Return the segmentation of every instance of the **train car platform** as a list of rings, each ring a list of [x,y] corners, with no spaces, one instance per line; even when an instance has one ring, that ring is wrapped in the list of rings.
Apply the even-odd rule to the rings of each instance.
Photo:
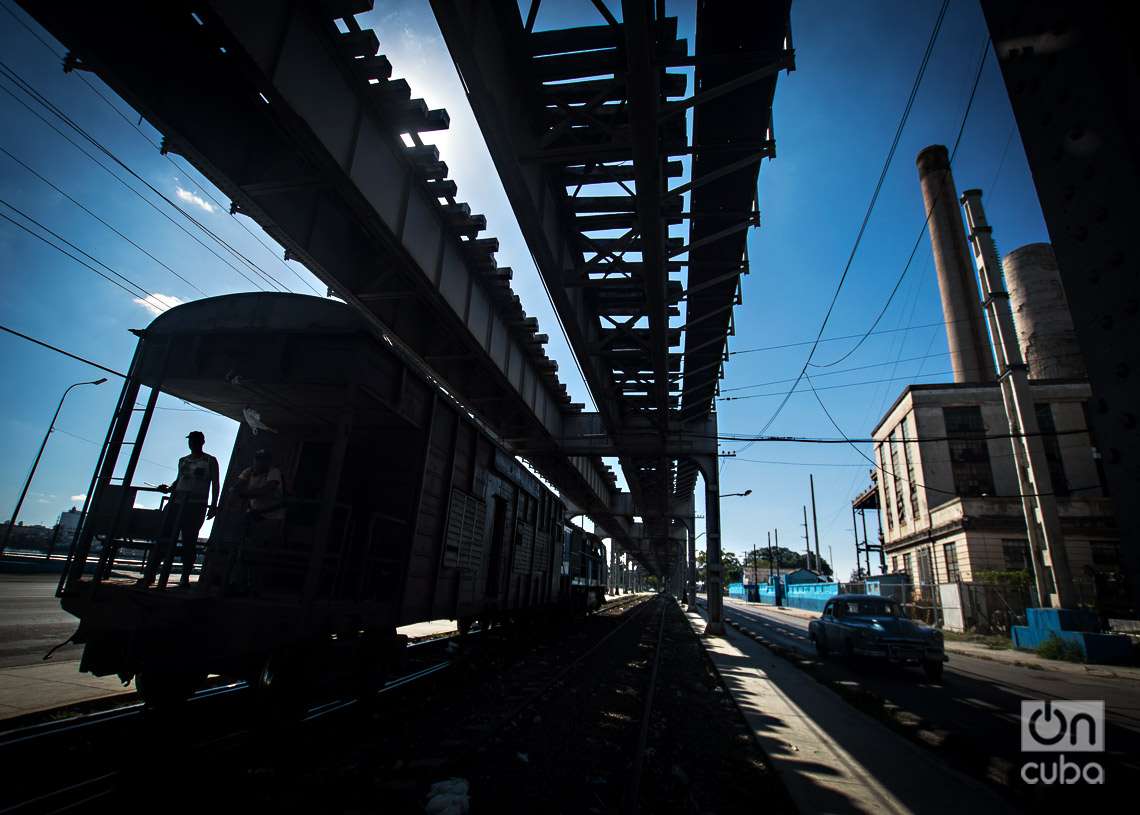
[[[78,657],[34,662],[25,659],[28,664],[11,665],[0,668],[0,722],[58,710],[62,712],[75,707],[105,701],[110,703],[113,697],[135,694],[134,682],[124,685],[114,676],[97,677],[80,672]],[[455,620],[433,620],[402,627],[397,631],[413,641],[417,640],[452,635],[456,630]],[[73,653],[78,648],[69,648]]]

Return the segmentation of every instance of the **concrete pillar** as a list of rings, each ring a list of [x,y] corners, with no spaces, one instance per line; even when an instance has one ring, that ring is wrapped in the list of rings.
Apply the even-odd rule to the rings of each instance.
[[[705,635],[723,635],[725,631],[723,619],[723,569],[721,561],[719,472],[717,456],[700,456],[696,460],[704,478],[706,505],[705,519],[706,553],[706,588],[708,619],[705,631]]]
[[[689,569],[688,572],[688,589],[691,600],[690,604],[694,609],[697,605],[696,594],[697,573],[696,554],[695,519],[691,514],[687,521],[687,538],[688,560]]]
[[[916,160],[927,217],[927,222],[940,292],[944,319],[955,382],[993,382],[997,376],[983,318],[977,282],[967,243],[946,146],[934,145],[921,150]]]

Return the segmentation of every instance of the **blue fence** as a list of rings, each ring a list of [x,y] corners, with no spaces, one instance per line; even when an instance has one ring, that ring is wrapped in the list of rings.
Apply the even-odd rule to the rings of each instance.
[[[839,593],[839,584],[834,582],[820,583],[793,583],[785,586],[782,579],[779,587],[773,582],[766,582],[758,585],[738,583],[730,583],[728,587],[729,596],[738,599],[770,605],[777,605],[777,590],[779,590],[781,605],[811,611],[821,611],[829,598]]]
[[[786,594],[783,605],[795,608],[812,611],[822,611],[828,599],[839,593],[839,584],[832,582],[827,583],[795,584],[785,587]]]

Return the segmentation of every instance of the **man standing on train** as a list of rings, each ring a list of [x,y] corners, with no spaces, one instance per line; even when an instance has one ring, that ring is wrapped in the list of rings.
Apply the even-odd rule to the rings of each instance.
[[[188,587],[196,560],[198,535],[205,520],[214,517],[220,496],[219,464],[216,458],[204,451],[205,435],[196,429],[186,436],[190,453],[178,460],[178,477],[173,485],[160,485],[160,491],[172,494],[164,513],[163,528],[157,553],[148,560],[142,583],[149,586],[154,580],[155,574],[161,564],[162,570],[160,586],[165,585],[173,565],[175,541],[180,542],[182,561],[181,587]]]

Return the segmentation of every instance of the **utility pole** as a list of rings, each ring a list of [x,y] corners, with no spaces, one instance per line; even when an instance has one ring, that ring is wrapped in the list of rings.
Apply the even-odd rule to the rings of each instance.
[[[832,547],[829,543],[828,550],[829,548],[829,560],[828,558],[829,567],[831,570],[831,575],[834,579],[834,563]]]
[[[1008,421],[1039,604],[1062,608],[1071,607],[1075,597],[1058,511],[1029,385],[1028,372],[1017,342],[1008,293],[1005,289],[998,255],[981,201],[981,190],[973,189],[964,192],[961,199],[969,229],[968,237],[979,273],[991,340],[998,359],[1000,385]]]
[[[773,557],[772,542],[772,538],[771,531],[768,531],[768,543],[769,565],[769,578],[771,578],[773,567],[774,562]]]
[[[809,474],[809,481],[812,511],[812,519],[814,532],[815,544],[816,566],[818,571],[820,562],[820,547],[816,506],[814,491],[814,479],[812,474]]]
[[[780,576],[780,556],[778,536],[778,529],[774,530],[776,559],[777,577],[775,589],[775,598],[777,607],[781,605],[781,593],[782,595]]]
[[[806,557],[806,567],[810,570],[812,567],[811,546],[810,542],[809,529],[807,522],[806,504],[803,508],[803,515],[804,519],[803,523]]]

